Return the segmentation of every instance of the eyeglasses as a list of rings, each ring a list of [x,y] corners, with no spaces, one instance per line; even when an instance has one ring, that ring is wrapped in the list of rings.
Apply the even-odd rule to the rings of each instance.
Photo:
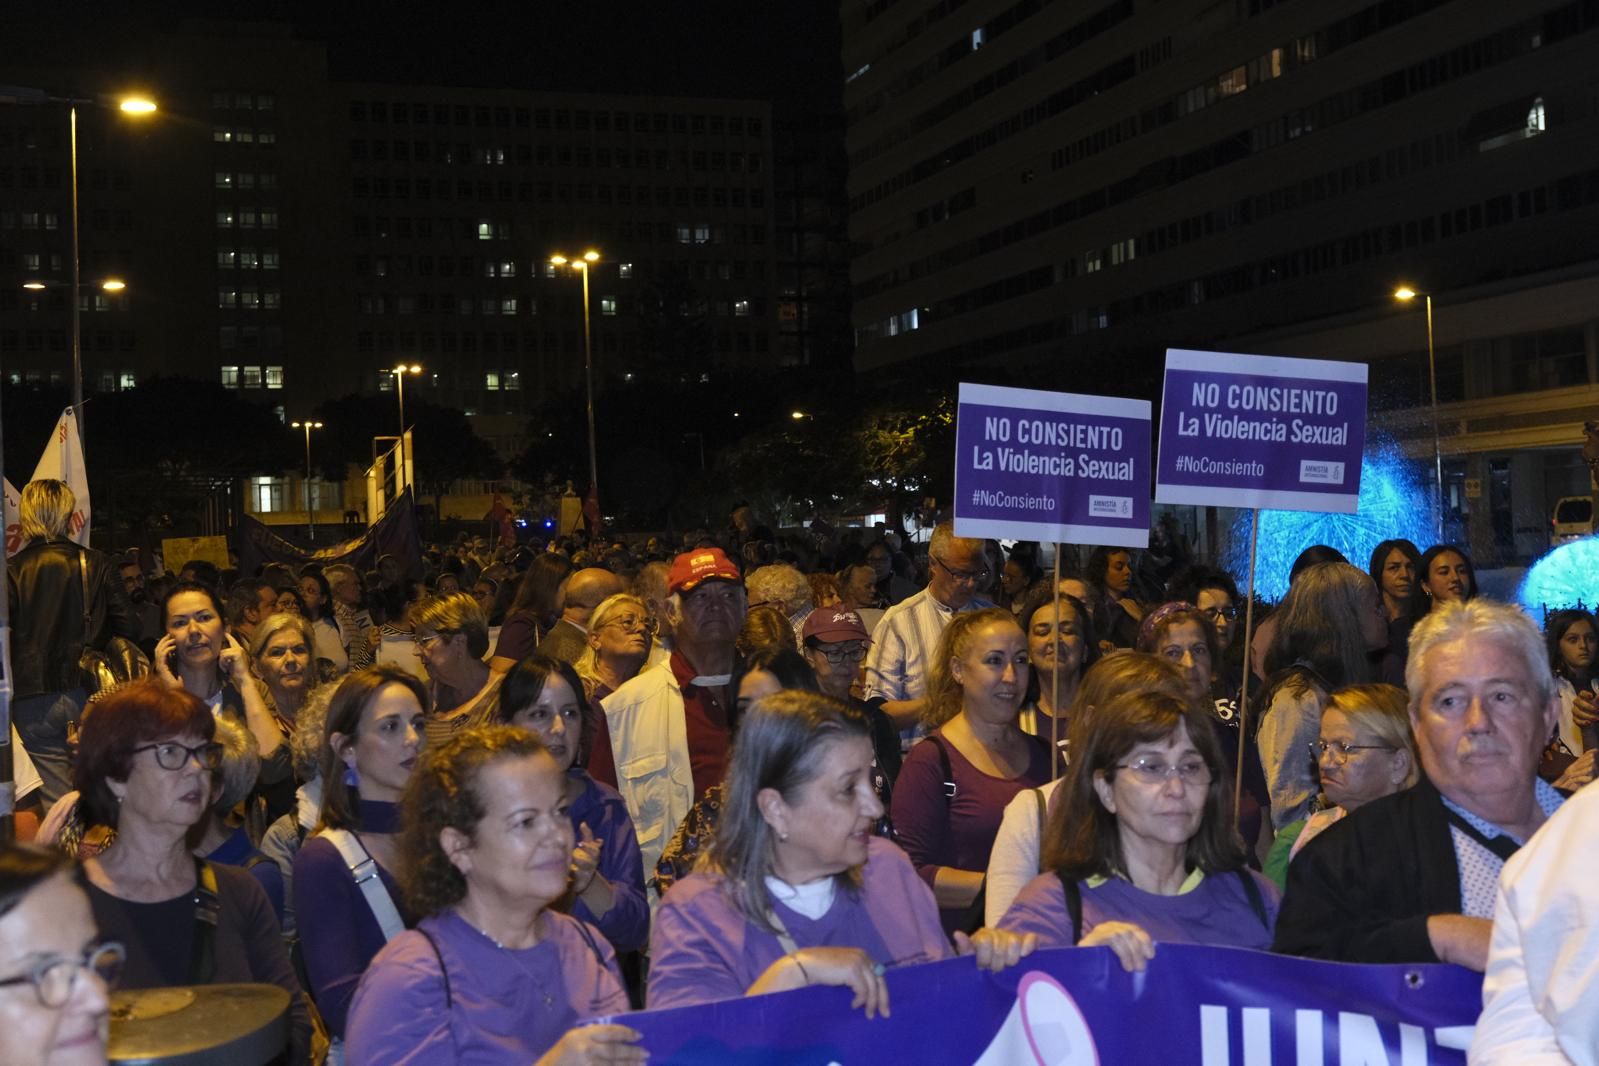
[[[417,635],[413,634],[412,641],[415,646],[425,651],[429,649],[433,643],[444,639],[450,634],[440,633],[433,633],[435,634]]]
[[[1161,785],[1174,776],[1178,777],[1185,786],[1204,786],[1210,783],[1212,775],[1209,765],[1201,759],[1187,760],[1172,764],[1158,758],[1141,757],[1126,764],[1117,764],[1115,768],[1129,771],[1146,784]]]
[[[157,764],[162,768],[171,771],[180,771],[193,757],[205,770],[215,770],[221,765],[224,749],[222,744],[214,742],[206,743],[190,747],[173,741],[142,745],[131,750],[133,755],[146,751],[154,751]]]
[[[828,663],[837,665],[849,662],[853,663],[862,661],[867,656],[867,650],[864,645],[858,643],[846,646],[831,648],[824,646],[813,646],[815,650],[825,658]]]
[[[46,1009],[59,1009],[66,1005],[71,996],[79,972],[86,969],[92,971],[109,987],[114,987],[120,978],[127,953],[121,942],[109,941],[91,947],[79,958],[52,955],[38,960],[27,973],[0,980],[0,987],[32,983],[39,1004]]]
[[[930,558],[952,578],[958,582],[982,584],[988,581],[992,575],[991,571],[986,568],[975,570],[959,570],[952,568],[946,563],[935,555],[930,554]]]
[[[649,636],[657,631],[658,624],[654,618],[647,616],[629,615],[617,618],[609,619],[597,628],[604,628],[614,626],[622,628],[628,632],[641,632]]]
[[[1214,607],[1202,609],[1201,613],[1214,624],[1218,623],[1223,620],[1231,621],[1237,618],[1237,610],[1234,606]]]
[[[1353,745],[1338,741],[1318,740],[1307,744],[1312,758],[1319,762],[1322,757],[1330,753],[1333,755],[1335,762],[1341,765],[1347,762],[1352,754],[1368,750],[1395,751],[1396,747],[1385,745]]]

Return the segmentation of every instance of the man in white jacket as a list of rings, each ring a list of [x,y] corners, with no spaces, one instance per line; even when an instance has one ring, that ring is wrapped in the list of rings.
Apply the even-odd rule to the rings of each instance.
[[[1484,1007],[1469,1054],[1471,1066],[1599,1066],[1599,841],[1599,783],[1579,790],[1504,866],[1500,880],[1484,988]]]

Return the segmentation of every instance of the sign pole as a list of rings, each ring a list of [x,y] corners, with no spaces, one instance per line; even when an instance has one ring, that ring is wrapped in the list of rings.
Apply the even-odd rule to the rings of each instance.
[[[1260,512],[1259,508],[1252,508],[1251,513],[1251,527],[1249,561],[1246,593],[1246,613],[1243,652],[1243,677],[1238,711],[1239,731],[1233,813],[1233,820],[1237,822],[1241,805],[1242,781],[1246,755],[1249,686],[1253,666],[1251,662],[1256,566]]]
[[[1052,672],[1051,689],[1051,703],[1052,711],[1050,727],[1050,746],[1051,780],[1057,779],[1057,760],[1059,752],[1059,719],[1060,715],[1059,696],[1060,665],[1059,658],[1059,613],[1058,608],[1059,598],[1061,543],[1054,542],[1053,581],[1051,588],[1051,602],[1054,606],[1055,629],[1054,638],[1056,642],[1055,661],[1055,668]]]

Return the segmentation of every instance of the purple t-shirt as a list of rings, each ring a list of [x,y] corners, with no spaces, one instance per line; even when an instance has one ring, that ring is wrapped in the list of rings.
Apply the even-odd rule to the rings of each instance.
[[[932,887],[938,867],[985,873],[1005,807],[1018,792],[1041,785],[1050,780],[1050,762],[1047,742],[1028,735],[1029,759],[1027,770],[1019,777],[1008,779],[993,777],[979,770],[940,733],[957,788],[954,798],[947,797],[937,747],[927,739],[912,746],[892,791],[892,817],[898,839],[925,882]],[[963,911],[945,909],[942,913],[946,929],[953,929]]]
[[[1264,923],[1256,912],[1237,873],[1208,874],[1191,891],[1171,896],[1149,893],[1118,877],[1094,887],[1081,883],[1082,934],[1085,938],[1096,925],[1114,920],[1139,925],[1157,942],[1222,946],[1269,950],[1281,895],[1276,886],[1254,871],[1242,872],[1257,884],[1266,914]],[[1072,947],[1072,931],[1062,884],[1055,872],[1044,872],[1027,884],[997,926],[1019,934],[1037,933],[1039,948]]]
[[[360,886],[356,884],[338,849],[327,839],[315,836],[306,838],[294,861],[292,882],[298,934],[313,997],[332,1036],[344,1034],[348,1004],[365,969],[385,943],[385,937]],[[390,871],[377,864],[379,878],[405,921],[401,890]]]
[[[785,952],[774,932],[749,922],[722,890],[723,875],[698,871],[676,883],[666,895],[656,915],[651,944],[647,1005],[652,1010],[739,998]],[[919,881],[906,855],[890,841],[871,837],[859,891],[838,886],[830,909],[818,919],[812,920],[773,900],[773,910],[798,947],[858,947],[884,966],[934,961],[949,957],[953,952],[940,926],[936,902],[927,886]]]
[[[580,768],[574,767],[567,774],[584,782],[584,790],[570,807],[570,815],[577,840],[582,840],[580,826],[587,825],[593,837],[603,842],[597,873],[612,884],[613,902],[603,917],[595,918],[581,899],[573,903],[573,916],[598,928],[619,952],[639,950],[647,942],[649,931],[649,907],[645,896],[641,853],[636,834],[622,798],[614,789],[595,780]]]
[[[542,940],[530,949],[502,949],[451,909],[423,920],[417,927],[431,935],[439,953],[417,929],[402,933],[380,951],[363,977],[352,1002],[346,1032],[346,1062],[351,1066],[376,1066],[531,1063],[548,1051],[567,1031],[587,1018],[625,1012],[630,1007],[606,939],[571,917],[547,911],[541,921]],[[441,957],[447,970],[450,1006],[447,1010],[444,975],[439,968]]]

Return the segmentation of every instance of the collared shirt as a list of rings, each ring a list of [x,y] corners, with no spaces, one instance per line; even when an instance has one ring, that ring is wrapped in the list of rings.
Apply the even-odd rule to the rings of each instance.
[[[725,775],[731,740],[731,695],[725,686],[694,685],[696,670],[680,652],[673,652],[668,665],[682,694],[689,760],[696,798],[704,795],[707,789],[721,781]]]
[[[916,700],[926,694],[927,670],[944,629],[955,613],[992,607],[990,602],[976,597],[959,610],[941,604],[927,588],[887,609],[873,636],[866,662],[866,698],[893,701]]]
[[[1460,874],[1462,913],[1468,916],[1492,919],[1499,877],[1505,861],[1456,825],[1450,826]],[[1446,808],[1457,814],[1486,837],[1507,836],[1518,844],[1526,843],[1507,831],[1467,810],[1447,797],[1441,797]],[[1551,815],[1564,803],[1564,797],[1548,783],[1540,779],[1535,782],[1535,799],[1546,817]]]

